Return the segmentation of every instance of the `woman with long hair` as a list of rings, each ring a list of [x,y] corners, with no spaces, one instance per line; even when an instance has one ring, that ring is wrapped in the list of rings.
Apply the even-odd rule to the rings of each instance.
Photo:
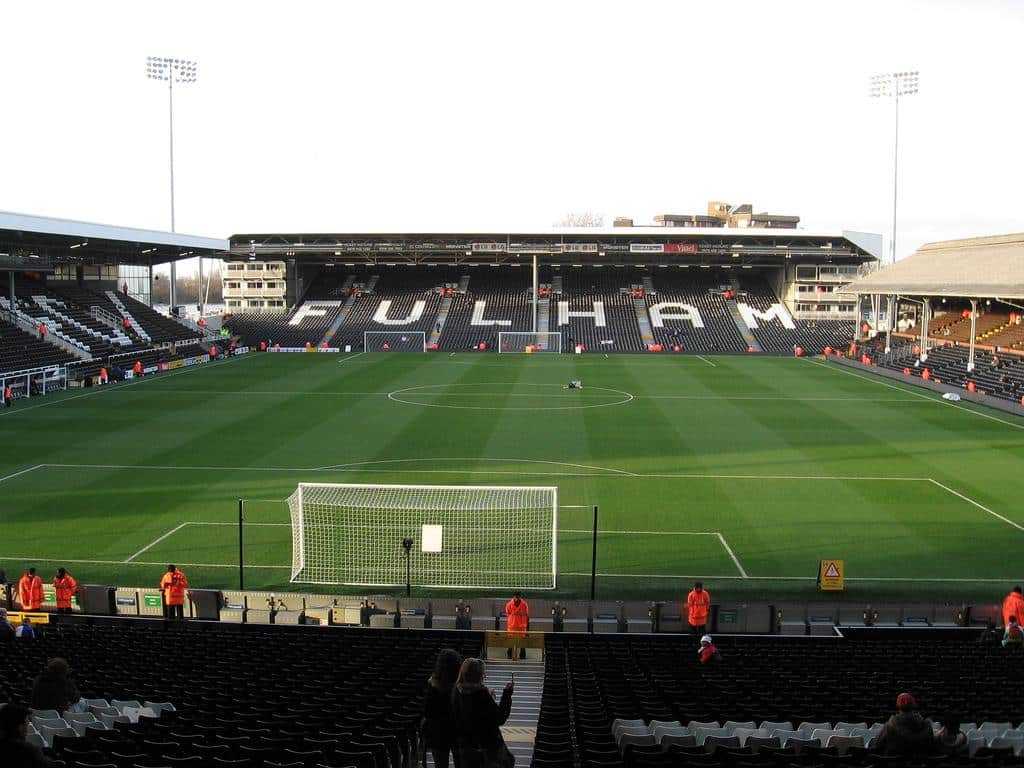
[[[511,709],[511,700],[515,685],[511,681],[505,685],[499,704],[495,702],[495,693],[484,686],[485,667],[482,659],[468,658],[462,663],[452,696],[452,703],[460,761],[459,768],[512,768],[515,762],[505,743],[499,727],[508,719]]]
[[[447,768],[449,763],[449,753],[453,753],[455,767],[459,766],[452,706],[452,693],[462,662],[460,654],[453,649],[445,648],[440,651],[436,660],[433,672],[428,681],[425,697],[421,726],[423,748],[422,757],[423,768],[426,768],[426,758],[427,750],[431,751],[435,768]]]

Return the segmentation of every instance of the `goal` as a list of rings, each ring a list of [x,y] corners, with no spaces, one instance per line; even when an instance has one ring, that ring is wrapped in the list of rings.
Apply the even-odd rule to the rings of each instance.
[[[498,349],[499,353],[562,353],[562,334],[558,332],[499,332]]]
[[[364,331],[364,351],[369,352],[427,352],[425,331]]]
[[[289,498],[293,542],[291,581],[300,583],[382,587],[406,585],[407,554],[402,541],[413,540],[409,551],[410,583],[417,587],[448,588],[554,589],[556,584],[557,488],[517,486],[446,486],[301,483]]]

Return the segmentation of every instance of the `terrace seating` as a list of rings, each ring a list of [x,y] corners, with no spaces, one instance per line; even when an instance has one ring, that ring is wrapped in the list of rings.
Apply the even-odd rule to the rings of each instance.
[[[663,327],[652,327],[655,342],[670,350],[677,345],[681,346],[684,352],[705,353],[724,352],[744,352],[747,346],[740,333],[718,288],[721,283],[721,276],[709,270],[660,270],[652,276],[657,294],[644,296],[650,313],[651,306],[667,302],[687,304],[697,309],[704,327],[698,328],[690,321],[665,319]]]
[[[54,365],[62,365],[73,362],[79,359],[55,345],[39,340],[38,336],[29,333],[3,320],[0,320],[0,373]]]
[[[726,662],[711,669],[696,664],[692,639],[678,638],[557,634],[547,638],[548,667],[558,666],[560,684],[569,680],[575,705],[569,715],[569,730],[576,732],[582,760],[631,765],[661,765],[658,753],[692,756],[709,753],[770,766],[780,749],[791,755],[828,755],[862,765],[873,740],[892,711],[896,692],[913,689],[927,715],[953,709],[984,720],[973,734],[977,749],[1019,751],[1024,745],[1024,729],[1012,699],[1000,694],[999,686],[1024,676],[1024,656],[1008,655],[999,648],[981,648],[970,639],[849,640],[770,637],[717,638]],[[546,689],[538,729],[555,728],[554,718],[566,716],[563,709],[546,707],[559,695]],[[619,754],[608,757],[607,746],[614,746]],[[654,721],[676,721],[663,728]],[[661,748],[652,752],[651,740]]]
[[[561,276],[562,294],[552,296],[549,330],[562,332],[564,351],[571,350],[575,343],[582,343],[587,350],[593,352],[637,352],[646,351],[637,321],[632,297],[621,290],[641,281],[642,274],[634,270],[585,270],[580,267],[547,272],[540,282],[551,282],[552,276]],[[598,328],[593,317],[569,317],[566,325],[559,325],[558,304],[561,300],[567,302],[570,312],[594,312],[594,302],[603,303],[606,326]]]
[[[756,328],[752,328],[751,332],[765,352],[792,353],[794,346],[800,346],[809,354],[820,354],[826,346],[843,349],[850,343],[855,331],[853,320],[794,320],[795,329],[786,328],[777,320],[765,321],[758,319]],[[740,300],[761,313],[780,303],[763,278],[745,278],[742,282]]]
[[[926,363],[915,365],[916,360],[910,355],[897,353],[886,357],[876,350],[872,350],[872,359],[878,364],[888,369],[901,371],[906,368],[910,371],[909,376],[920,377],[926,368],[931,372],[931,381],[957,388],[965,388],[968,381],[974,382],[979,393],[1017,403],[1024,394],[1024,357],[1007,353],[1000,354],[985,350],[976,350],[974,371],[968,374],[967,365],[969,353],[968,348],[951,344],[930,349]]]
[[[51,748],[66,764],[227,765],[319,764],[363,768],[407,768],[415,763],[418,720],[424,686],[439,648],[452,646],[465,655],[480,655],[481,634],[406,631],[275,629],[245,630],[225,626],[181,627],[172,632],[144,621],[114,625],[63,624],[46,626],[36,642],[12,644],[0,659],[0,701],[27,700],[33,677],[49,656],[64,656],[76,671],[76,683],[98,708],[128,711],[149,699],[174,703],[174,708],[160,707],[159,717],[140,716],[137,723],[114,719],[108,729],[93,723],[78,733],[67,719],[38,721],[33,738]]]
[[[496,349],[500,332],[507,331],[529,332],[532,328],[532,303],[529,272],[521,269],[504,270],[489,268],[473,268],[468,272],[470,279],[467,292],[454,297],[440,337],[439,349],[443,351],[461,351],[478,348],[480,343],[485,343],[488,349]],[[485,302],[485,320],[499,320],[508,321],[508,325],[473,326],[471,322],[477,301]]]

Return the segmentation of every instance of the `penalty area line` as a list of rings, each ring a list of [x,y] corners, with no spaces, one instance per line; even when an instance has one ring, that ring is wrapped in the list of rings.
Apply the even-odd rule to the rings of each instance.
[[[1024,527],[1019,524],[996,512],[976,501],[942,483],[930,477],[929,482],[951,494],[1019,530],[1024,532]]]

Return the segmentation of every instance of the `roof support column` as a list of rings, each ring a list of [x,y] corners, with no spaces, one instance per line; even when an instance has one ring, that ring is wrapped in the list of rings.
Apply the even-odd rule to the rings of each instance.
[[[886,325],[885,350],[886,354],[891,353],[891,335],[893,330],[895,319],[895,297],[891,294],[887,296]]]
[[[927,352],[928,350],[927,339],[928,341],[929,324],[931,313],[930,298],[924,298],[922,302],[921,325],[920,350],[920,358],[921,362],[925,362],[928,356]]]
[[[977,299],[971,299],[971,315],[969,349],[969,353],[967,367],[967,372],[973,372],[975,368],[975,353],[976,331],[977,307]]]
[[[15,274],[13,270],[8,272],[9,278],[9,295],[10,305],[12,312],[16,312],[15,293]]]
[[[538,257],[535,253],[532,258],[532,283],[533,295],[532,318],[532,332],[537,334],[538,328],[539,300],[538,267]]]

